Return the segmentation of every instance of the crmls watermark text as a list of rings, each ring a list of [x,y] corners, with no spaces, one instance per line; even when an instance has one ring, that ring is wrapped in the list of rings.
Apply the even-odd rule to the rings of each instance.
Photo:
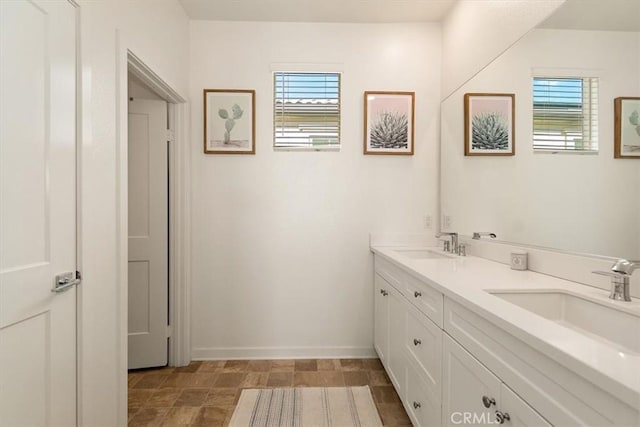
[[[459,425],[463,425],[467,424],[474,425],[490,425],[501,424],[490,412],[484,412],[480,413],[474,412],[453,412],[450,417],[452,424]]]

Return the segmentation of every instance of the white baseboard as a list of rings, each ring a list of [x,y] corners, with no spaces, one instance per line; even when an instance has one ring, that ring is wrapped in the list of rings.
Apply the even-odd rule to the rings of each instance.
[[[237,348],[193,348],[191,354],[193,360],[231,360],[252,359],[256,360],[261,359],[321,359],[332,358],[336,359],[345,358],[376,358],[377,355],[373,347],[239,347]]]

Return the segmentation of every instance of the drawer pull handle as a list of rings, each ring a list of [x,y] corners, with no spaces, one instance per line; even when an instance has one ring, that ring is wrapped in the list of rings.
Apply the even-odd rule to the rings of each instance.
[[[414,297],[417,298],[422,296],[422,293],[418,291],[415,291],[414,293]]]
[[[496,402],[494,398],[491,398],[487,396],[482,396],[482,401],[485,408],[490,408],[491,406],[496,404]]]
[[[510,415],[507,413],[506,412],[504,413],[500,411],[496,411],[496,418],[499,423],[500,424],[504,424],[505,421],[510,421]]]
[[[414,409],[418,409],[421,408],[421,403],[417,402],[414,401],[413,404]]]
[[[422,343],[420,339],[415,339],[413,340],[414,346],[418,346],[418,345],[422,344]]]

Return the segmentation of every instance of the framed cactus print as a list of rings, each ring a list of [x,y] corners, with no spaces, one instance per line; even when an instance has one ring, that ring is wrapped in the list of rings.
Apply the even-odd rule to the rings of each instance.
[[[409,92],[365,91],[364,96],[364,154],[414,155],[414,118],[415,92]]]
[[[640,159],[640,97],[619,97],[614,99],[614,158],[631,158]]]
[[[255,90],[215,89],[204,89],[203,93],[204,103],[204,154],[255,154]]]
[[[464,122],[465,129],[464,152],[465,156],[515,156],[515,94],[467,93],[464,97]]]

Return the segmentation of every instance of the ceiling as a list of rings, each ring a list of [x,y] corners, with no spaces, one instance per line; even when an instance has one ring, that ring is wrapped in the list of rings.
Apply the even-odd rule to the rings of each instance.
[[[441,22],[458,0],[179,0],[190,19],[196,20],[243,21],[308,22],[392,23],[397,22]],[[640,31],[640,0],[568,0],[554,14],[538,27],[545,28],[589,30]]]
[[[618,31],[640,31],[640,0],[567,0],[554,14],[540,25],[541,28],[587,30]]]
[[[441,21],[457,0],[179,0],[190,19],[196,20],[297,22],[334,22],[367,23],[420,22]]]

